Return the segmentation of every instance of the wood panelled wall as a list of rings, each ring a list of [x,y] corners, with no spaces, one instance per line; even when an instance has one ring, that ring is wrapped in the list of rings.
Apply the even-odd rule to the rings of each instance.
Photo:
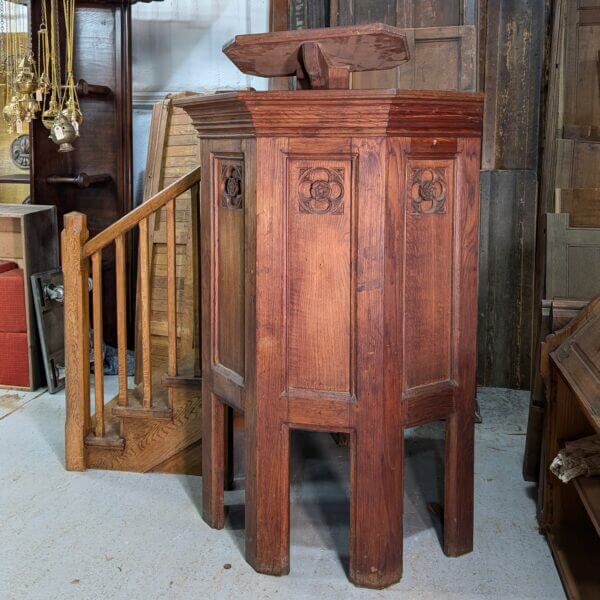
[[[545,116],[544,144],[540,169],[541,181],[537,218],[535,301],[536,311],[534,315],[536,350],[533,366],[533,379],[527,441],[523,471],[526,479],[537,480],[540,464],[540,441],[546,400],[543,383],[540,376],[540,343],[555,329],[554,302],[585,303],[600,293],[598,266],[600,251],[600,0],[553,0],[551,15],[552,25],[549,37],[548,88]]]
[[[354,88],[397,87],[404,89],[486,89],[486,105],[482,165],[481,258],[480,263],[478,380],[481,385],[526,388],[530,385],[534,306],[534,259],[535,255],[539,112],[549,0],[288,0],[273,0],[274,29],[286,27],[283,15],[287,10],[287,27],[296,28],[383,22],[406,29],[411,48],[412,61],[394,71],[354,74]]]
[[[533,343],[535,251],[540,107],[543,57],[547,17],[544,3],[539,0],[488,0],[486,17],[487,27],[485,54],[485,90],[486,96],[482,158],[482,221],[479,310],[478,381],[485,386],[530,388]]]

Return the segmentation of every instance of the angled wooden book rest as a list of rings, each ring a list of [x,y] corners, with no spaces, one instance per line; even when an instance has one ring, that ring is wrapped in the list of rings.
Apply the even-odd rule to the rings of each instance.
[[[393,67],[409,59],[403,32],[381,24],[368,26],[240,36],[224,51],[244,72],[267,76],[297,75],[299,90],[282,92],[245,91],[176,100],[190,115],[200,136],[202,173],[200,229],[203,379],[203,517],[214,528],[224,527],[225,406],[244,412],[246,476],[246,558],[257,571],[278,575],[289,573],[289,441],[291,428],[350,433],[351,462],[350,578],[358,585],[379,588],[400,580],[402,567],[403,429],[442,418],[447,422],[444,509],[444,550],[453,557],[472,550],[473,504],[473,416],[474,412],[480,145],[483,105],[481,93],[348,90],[349,74],[355,70]]]

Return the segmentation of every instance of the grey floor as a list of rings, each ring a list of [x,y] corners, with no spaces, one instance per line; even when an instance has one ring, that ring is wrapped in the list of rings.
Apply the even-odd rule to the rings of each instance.
[[[346,578],[348,539],[348,450],[336,446],[328,434],[298,433],[294,438],[291,541],[291,575],[280,578],[257,575],[243,559],[243,491],[227,492],[230,517],[226,531],[212,531],[200,518],[201,478],[158,474],[135,474],[98,471],[67,473],[63,466],[64,396],[44,393],[16,394],[0,390],[0,599],[5,600],[103,599],[306,598],[497,598],[540,599],[565,598],[545,540],[536,531],[533,489],[521,479],[520,470],[526,419],[527,393],[490,389],[479,391],[484,423],[477,426],[475,551],[466,557],[447,559],[440,549],[438,516],[427,505],[441,500],[442,482],[443,432],[439,424],[419,428],[407,433],[404,577],[400,583],[384,591],[358,590]]]

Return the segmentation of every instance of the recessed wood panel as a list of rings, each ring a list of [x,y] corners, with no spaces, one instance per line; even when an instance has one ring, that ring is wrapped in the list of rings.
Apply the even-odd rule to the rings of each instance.
[[[405,343],[404,352],[405,374],[405,389],[447,380],[452,376],[451,352],[453,244],[454,162],[450,160],[425,160],[416,158],[407,160],[404,194],[398,201],[405,203],[406,217],[405,244]]]
[[[352,160],[309,160],[290,157],[288,161],[287,234],[287,337],[288,389],[299,389],[351,393],[352,301],[353,230],[352,221]]]
[[[560,139],[558,143],[558,153],[555,188],[595,188],[600,187],[600,141],[584,141],[568,139]]]
[[[244,266],[245,262],[244,173],[243,155],[239,154],[213,155],[212,180],[213,184],[214,230],[214,267],[216,272],[214,296],[215,325],[214,338],[214,362],[228,368],[244,378]]]
[[[550,300],[556,298],[591,299],[600,294],[600,228],[577,228],[569,227],[569,215],[564,213],[551,213],[546,215],[546,297]]]
[[[597,124],[600,120],[600,108],[598,54],[600,50],[600,3],[593,1],[583,2],[567,2],[565,37],[565,62],[564,66],[565,88],[569,92],[564,95],[564,112],[563,123],[570,125],[579,125],[586,126]]]
[[[413,51],[412,60],[398,68],[398,89],[409,89],[450,90],[472,91],[476,89],[477,78],[476,73],[476,55],[477,43],[475,26],[461,26],[459,27],[446,27],[414,29],[407,32],[413,43],[411,47]]]

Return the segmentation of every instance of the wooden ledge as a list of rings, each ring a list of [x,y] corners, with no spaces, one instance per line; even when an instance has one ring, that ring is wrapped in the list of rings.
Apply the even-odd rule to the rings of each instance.
[[[164,399],[160,398],[154,397],[152,403],[152,407],[148,409],[143,406],[140,392],[136,389],[129,391],[127,406],[121,406],[117,404],[112,407],[112,414],[117,417],[168,420],[172,420],[172,409],[168,407]]]
[[[274,137],[381,136],[405,136],[481,137],[483,118],[483,93],[447,91],[351,90],[298,90],[294,91],[242,91],[220,94],[191,96],[174,100],[173,104],[182,108],[189,114],[201,138]]]

